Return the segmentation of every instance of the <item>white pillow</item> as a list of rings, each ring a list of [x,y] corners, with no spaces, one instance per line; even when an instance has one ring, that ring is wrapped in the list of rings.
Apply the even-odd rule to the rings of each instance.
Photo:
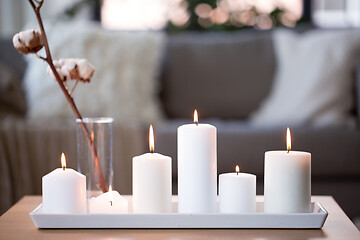
[[[90,83],[79,83],[73,95],[76,104],[83,116],[90,117],[113,117],[117,120],[138,120],[152,122],[160,120],[163,116],[157,95],[159,70],[165,39],[165,34],[161,32],[149,31],[107,31],[97,25],[86,23],[58,23],[46,25],[50,47],[52,51],[54,59],[63,58],[85,58],[95,66],[96,70]],[[25,75],[24,84],[29,108],[28,117],[32,119],[74,116],[58,84],[46,74],[46,63],[32,55],[27,58],[29,64]]]
[[[252,123],[256,125],[295,125],[306,124],[322,126],[329,125],[352,125],[355,123],[354,118],[350,113],[353,108],[353,103],[354,99],[353,92],[354,83],[352,74],[354,69],[355,56],[359,53],[360,43],[360,30],[336,30],[330,31],[318,30],[314,30],[301,34],[288,30],[281,29],[274,32],[274,46],[277,59],[277,70],[272,88],[268,97],[264,101],[258,110],[250,118]]]

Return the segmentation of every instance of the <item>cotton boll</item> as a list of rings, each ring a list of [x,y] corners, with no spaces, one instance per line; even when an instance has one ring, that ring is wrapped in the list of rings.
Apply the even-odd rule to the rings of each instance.
[[[20,40],[19,33],[18,33],[14,35],[13,40],[13,44],[16,49],[21,52],[26,54],[30,52],[28,50],[24,43]]]
[[[91,64],[85,59],[80,59],[78,62],[78,70],[80,78],[85,81],[90,81],[90,79],[93,75],[95,70],[94,66]]]
[[[76,59],[67,59],[65,60],[64,61],[64,67],[69,74],[69,79],[77,79],[78,75],[77,64]]]
[[[39,31],[33,29],[20,32],[14,35],[13,40],[13,44],[16,49],[21,52],[25,54],[38,52],[44,45],[43,40]]]
[[[66,81],[71,79],[69,71],[63,66],[65,65],[61,65],[61,61],[54,60],[53,63],[57,72],[59,76],[62,81]],[[53,72],[50,67],[49,65],[47,68],[47,73],[52,79],[56,80],[55,76]]]
[[[65,59],[67,60],[62,60],[64,61],[64,65],[68,71],[71,71],[77,68],[77,63],[76,59]]]
[[[59,70],[57,70],[63,81],[66,81],[71,79],[70,73],[66,65],[66,64],[62,66],[61,67]]]
[[[36,35],[36,31],[33,29],[29,29],[31,30],[26,30],[19,33],[20,39],[24,42],[26,46],[29,46],[34,39],[35,41]]]
[[[85,82],[90,82],[90,79],[93,75],[95,70],[92,64],[91,64],[85,59],[78,59],[71,58],[67,59],[64,59],[54,60],[53,63],[61,79],[61,80],[65,81],[70,80],[79,80]],[[52,78],[55,79],[55,77],[50,68],[48,66],[47,71],[48,75]]]

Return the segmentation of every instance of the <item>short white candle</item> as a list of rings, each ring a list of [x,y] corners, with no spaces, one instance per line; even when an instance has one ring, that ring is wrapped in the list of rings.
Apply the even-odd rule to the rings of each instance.
[[[89,212],[92,213],[104,213],[113,214],[124,213],[128,213],[128,201],[123,197],[119,194],[119,192],[112,190],[111,185],[109,187],[109,191],[100,195],[101,196],[91,198],[89,202]]]
[[[86,190],[86,177],[83,175],[72,169],[66,168],[66,163],[65,156],[63,153],[61,156],[62,168],[59,168],[42,177],[42,203],[43,211],[47,213],[66,214],[82,214],[86,213],[87,209]]]
[[[180,126],[177,131],[178,141],[178,209],[179,213],[213,213],[217,212],[217,156],[216,129],[214,126],[207,124],[198,124],[198,119],[197,112],[195,109],[194,116],[194,123]]]
[[[220,174],[219,179],[219,211],[222,213],[252,213],[256,212],[256,176],[252,174],[243,173],[239,172],[239,168],[240,167],[236,166],[236,172],[230,173]]]
[[[171,212],[172,194],[172,175],[171,158],[154,152],[154,142],[153,129],[151,124],[149,132],[149,138],[150,152],[133,158],[133,211],[137,213],[167,213]]]
[[[311,190],[311,154],[307,152],[291,151],[291,142],[290,131],[288,128],[287,133],[287,146],[288,151],[269,151],[265,153],[264,187],[264,211],[270,213],[306,213],[310,212]]]

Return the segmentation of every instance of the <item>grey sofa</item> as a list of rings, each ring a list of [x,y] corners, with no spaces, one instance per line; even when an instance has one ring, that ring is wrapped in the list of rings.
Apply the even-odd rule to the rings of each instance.
[[[176,166],[176,132],[179,125],[192,122],[192,113],[195,108],[199,109],[200,121],[211,123],[217,127],[218,135],[218,174],[233,171],[236,164],[240,165],[242,171],[257,174],[257,194],[263,194],[263,160],[265,151],[285,149],[285,126],[263,127],[255,127],[248,122],[249,115],[257,109],[270,90],[277,64],[273,48],[272,31],[243,31],[234,33],[188,33],[168,36],[166,51],[160,76],[161,88],[159,95],[166,118],[163,122],[155,124],[156,144],[156,151],[171,156],[173,160],[173,173],[174,195],[177,191],[176,186],[177,175]],[[9,107],[9,102],[1,101],[2,117],[0,128],[0,168],[1,213],[25,194],[41,194],[41,176],[57,167],[58,162],[48,159],[56,159],[62,151],[66,151],[71,165],[76,168],[76,152],[75,120],[52,119],[36,122],[28,121],[25,117],[24,98],[17,95],[20,103]],[[305,125],[292,128],[294,150],[304,150],[312,153],[312,194],[332,195],[350,217],[360,216],[360,138],[360,129],[337,127],[314,127]],[[114,143],[115,187],[123,194],[131,194],[131,157],[148,151],[146,137],[148,124],[133,122],[127,124],[115,123]],[[20,56],[13,50],[10,41],[2,41],[0,48],[0,60],[21,79],[25,65]],[[358,107],[352,111],[360,123],[360,99],[356,93],[360,90],[360,77],[354,67],[354,101]]]

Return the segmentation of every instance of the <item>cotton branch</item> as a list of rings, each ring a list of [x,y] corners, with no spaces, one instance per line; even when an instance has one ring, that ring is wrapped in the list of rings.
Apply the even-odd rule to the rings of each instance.
[[[37,57],[47,62],[52,73],[53,77],[57,82],[63,92],[73,111],[77,119],[82,119],[81,115],[76,106],[74,101],[69,92],[65,86],[63,80],[60,76],[54,64],[51,54],[46,34],[40,12],[40,10],[43,4],[44,0],[28,0],[35,13],[40,28],[40,32],[33,30],[29,31],[25,31],[15,35],[13,41],[15,48],[22,52],[26,54],[31,53],[35,53]],[[82,121],[79,123],[88,141],[94,160],[98,177],[100,183],[100,187],[103,192],[107,192],[108,191],[103,174],[101,169],[101,165],[99,164],[98,157],[95,145],[85,124]],[[82,72],[87,77],[88,81],[94,73],[88,70],[93,68],[90,63],[90,66],[85,64]],[[46,54],[46,57],[42,57],[36,53],[44,46]],[[28,40],[29,36],[32,36],[29,41]],[[80,69],[75,69],[79,72],[80,72]],[[26,41],[22,40],[24,37]],[[72,92],[73,90],[69,91]],[[79,76],[80,79],[80,73]]]

